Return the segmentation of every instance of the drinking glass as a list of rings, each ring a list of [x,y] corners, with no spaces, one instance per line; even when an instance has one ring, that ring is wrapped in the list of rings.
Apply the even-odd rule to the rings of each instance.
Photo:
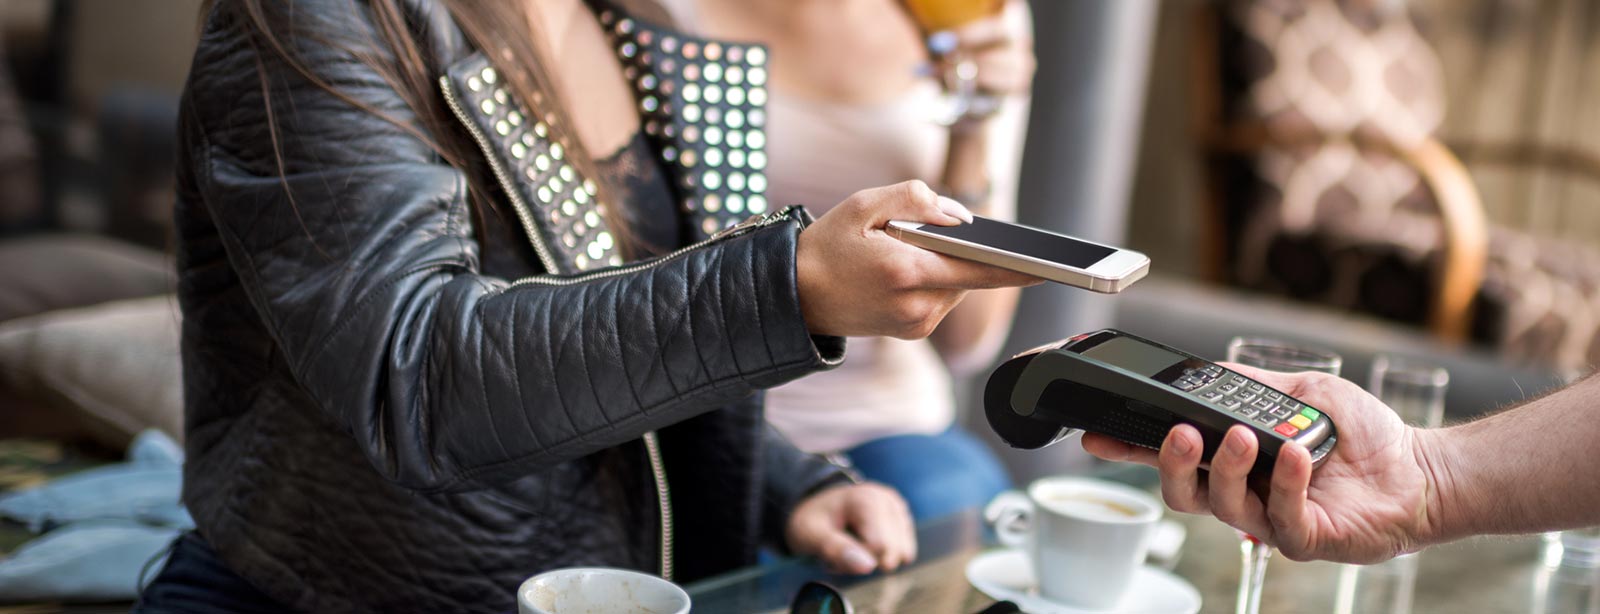
[[[1373,363],[1368,384],[1368,391],[1393,410],[1408,425],[1419,428],[1436,428],[1442,425],[1445,407],[1444,400],[1449,380],[1448,371],[1436,365],[1388,355],[1379,355]],[[1341,567],[1335,603],[1335,612],[1339,614],[1370,613],[1406,614],[1412,610],[1419,554],[1407,554],[1379,564],[1365,566],[1347,565]]]
[[[1338,355],[1322,349],[1306,347],[1268,338],[1236,337],[1228,344],[1227,361],[1270,371],[1290,373],[1312,371],[1339,375],[1342,367],[1342,358]],[[1241,576],[1236,605],[1236,614],[1258,614],[1260,607],[1261,594],[1267,563],[1271,554],[1271,547],[1250,535],[1240,532],[1242,560]]]
[[[1544,536],[1542,564],[1536,578],[1532,613],[1537,614],[1600,614],[1600,527],[1548,533]]]
[[[967,24],[1000,13],[1004,5],[1004,0],[903,0],[905,7],[926,36],[926,43],[935,66],[941,69],[937,75],[945,89],[945,94],[932,120],[941,125],[950,126],[970,117],[984,117],[999,109],[999,99],[977,91],[977,67],[974,59],[959,50],[955,29]]]

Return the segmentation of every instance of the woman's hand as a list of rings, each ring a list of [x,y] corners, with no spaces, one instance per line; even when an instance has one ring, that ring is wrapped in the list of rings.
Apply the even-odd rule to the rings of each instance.
[[[954,51],[935,61],[972,62],[978,92],[999,96],[1026,94],[1030,90],[1036,67],[1036,58],[1031,37],[1026,34],[1026,26],[1020,28],[1013,11],[1026,9],[1014,3],[1009,3],[1005,11],[967,24],[953,30]]]
[[[884,228],[891,218],[950,227],[971,219],[971,214],[953,200],[939,197],[923,182],[914,181],[857,192],[800,233],[797,251],[797,280],[803,316],[811,333],[840,336],[890,336],[909,340],[926,337],[970,289],[1024,286],[1041,282],[1038,278],[925,250],[891,236]]]
[[[790,549],[799,554],[814,556],[836,571],[854,574],[866,574],[878,569],[892,571],[916,558],[916,540],[914,526],[907,504],[895,490],[881,484],[867,483],[829,487],[812,495],[795,508],[786,526],[786,538]]]
[[[1323,373],[1280,374],[1232,365],[1228,367],[1299,399],[1328,415],[1337,427],[1339,440],[1329,459],[1314,472],[1308,450],[1297,444],[1286,444],[1279,452],[1266,501],[1247,487],[1246,478],[1258,451],[1258,441],[1247,428],[1236,426],[1229,431],[1206,472],[1199,468],[1202,443],[1198,431],[1185,424],[1172,429],[1158,453],[1101,436],[1085,435],[1082,446],[1093,455],[1109,460],[1140,462],[1160,469],[1163,498],[1174,511],[1211,514],[1229,525],[1274,545],[1292,560],[1321,559],[1353,563],[1374,563],[1421,548],[1437,531],[1440,483],[1432,471],[1432,432],[1407,428],[1391,409],[1349,381]]]

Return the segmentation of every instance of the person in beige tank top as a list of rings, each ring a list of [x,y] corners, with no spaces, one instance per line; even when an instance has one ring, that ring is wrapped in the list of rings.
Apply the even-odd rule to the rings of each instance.
[[[942,71],[930,56],[925,37],[900,0],[662,0],[681,28],[712,38],[761,42],[770,48],[771,68],[767,149],[768,202],[805,204],[819,214],[857,190],[918,178],[984,216],[1012,220],[1034,62],[1030,18],[1024,0],[1006,0],[1001,13],[957,30],[961,50],[975,59],[978,88],[1003,100],[998,112],[945,127],[934,121],[944,88],[932,75]],[[868,478],[890,484],[902,493],[919,520],[981,505],[1011,483],[987,446],[954,424],[953,376],[971,373],[990,364],[1007,334],[1018,295],[1017,289],[971,292],[927,340],[907,341],[884,337],[850,339],[847,361],[837,368],[767,391],[767,419],[800,448],[849,462]]]

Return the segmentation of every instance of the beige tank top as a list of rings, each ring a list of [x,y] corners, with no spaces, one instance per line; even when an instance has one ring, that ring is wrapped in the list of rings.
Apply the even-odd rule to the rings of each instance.
[[[768,97],[767,148],[768,201],[774,205],[801,204],[818,217],[856,191],[917,178],[937,185],[948,146],[948,130],[931,122],[941,89],[931,80],[922,80],[898,98],[876,105],[850,105],[799,99],[773,88]],[[937,434],[949,428],[955,416],[952,375],[930,342],[873,337],[849,339],[846,361],[834,370],[818,373],[766,392],[766,419],[802,450],[821,453],[842,451],[877,438],[908,433]],[[1002,219],[1014,218],[1016,185],[1027,112],[1027,100],[1011,100],[991,128],[989,166],[993,182],[990,215]],[[692,0],[662,0],[681,28],[692,33],[698,29]]]

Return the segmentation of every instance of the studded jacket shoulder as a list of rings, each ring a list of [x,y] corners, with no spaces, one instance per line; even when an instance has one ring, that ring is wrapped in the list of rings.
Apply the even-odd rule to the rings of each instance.
[[[488,234],[521,235],[534,250],[519,264],[491,267],[475,238],[464,171],[450,166],[412,133],[343,101],[260,50],[243,24],[214,14],[206,21],[182,104],[177,216],[188,457],[184,497],[204,535],[229,567],[284,604],[310,611],[506,611],[519,580],[544,569],[574,565],[630,566],[687,580],[751,562],[761,540],[776,538],[790,509],[809,491],[844,476],[821,459],[799,454],[761,420],[759,391],[835,364],[843,358],[843,339],[809,335],[800,314],[793,259],[804,210],[771,208],[763,199],[760,48],[697,40],[608,13],[607,25],[639,94],[642,118],[659,155],[671,162],[688,226],[702,239],[649,261],[621,262],[586,179],[562,161],[566,149],[536,111],[496,86],[495,69],[464,38],[442,7],[429,0],[407,0],[408,18],[436,56],[441,96],[476,143],[514,220]],[[403,121],[415,120],[396,92],[360,58],[383,53],[303,36],[290,39],[300,62],[344,95]],[[373,41],[374,24],[355,0],[308,0],[295,3],[294,20]]]

